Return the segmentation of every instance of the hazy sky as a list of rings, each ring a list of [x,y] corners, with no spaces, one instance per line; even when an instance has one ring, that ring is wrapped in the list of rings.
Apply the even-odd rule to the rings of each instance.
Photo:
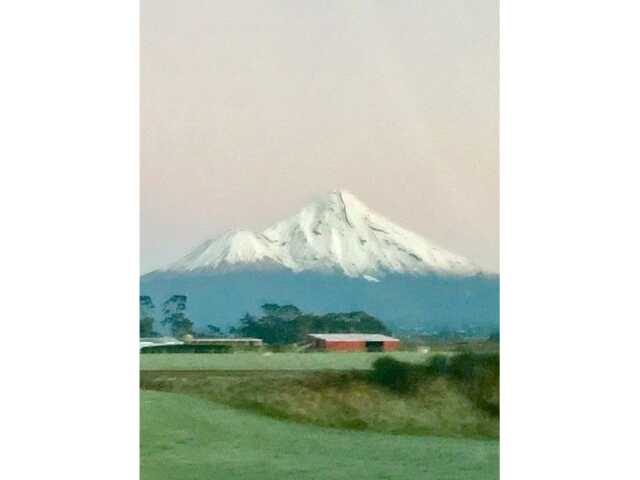
[[[384,216],[496,272],[499,264],[498,100],[498,0],[277,1],[143,0],[141,34],[141,269],[143,273],[172,261],[201,241],[232,227],[259,229],[292,214],[317,195],[336,188],[346,188]]]

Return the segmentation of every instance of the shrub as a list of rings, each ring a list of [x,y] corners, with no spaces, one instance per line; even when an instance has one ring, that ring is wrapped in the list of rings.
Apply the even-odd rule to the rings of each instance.
[[[412,365],[408,363],[399,361],[391,357],[383,357],[378,359],[373,363],[370,378],[374,383],[378,384],[398,393],[409,393],[415,389],[415,383],[412,378]]]
[[[476,354],[466,353],[455,356],[450,360],[449,370],[449,374],[461,384],[470,399],[480,408],[493,415],[499,415],[499,354]]]
[[[423,369],[427,376],[443,376],[447,374],[448,370],[448,360],[446,356],[442,355],[435,355],[429,359],[427,364]]]
[[[449,362],[448,370],[452,377],[464,381],[469,381],[483,376],[492,375],[499,375],[499,354],[482,354],[464,353],[452,357]]]
[[[451,381],[479,408],[495,416],[499,415],[499,354],[483,354],[466,353],[448,357],[440,355],[432,357],[426,364],[420,365],[399,361],[391,357],[381,357],[374,362],[368,378],[372,382],[400,394],[416,394],[418,385],[427,383],[438,377],[445,377]]]

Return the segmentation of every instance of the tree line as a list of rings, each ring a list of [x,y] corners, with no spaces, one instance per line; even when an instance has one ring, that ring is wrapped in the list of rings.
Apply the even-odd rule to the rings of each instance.
[[[229,335],[235,336],[261,338],[268,344],[283,345],[302,342],[308,333],[373,333],[390,334],[388,329],[381,320],[363,311],[340,313],[329,313],[320,315],[302,312],[299,308],[293,305],[282,305],[268,303],[261,305],[261,314],[257,316],[246,313],[240,320],[238,325],[229,329]],[[199,331],[194,328],[194,323],[187,317],[187,297],[183,295],[173,295],[162,304],[161,312],[162,318],[160,324],[168,329],[171,335],[178,338],[188,335],[196,337],[218,337],[224,335],[220,328],[212,324],[207,325],[207,331]],[[154,330],[155,308],[152,299],[148,296],[140,296],[140,337],[152,337],[160,335]]]
[[[231,329],[231,333],[245,337],[254,337],[263,339],[266,343],[274,345],[283,345],[302,342],[308,333],[372,333],[391,334],[383,322],[368,313],[360,311],[344,313],[330,313],[323,315],[319,315],[303,312],[293,305],[265,304],[261,306],[262,315],[256,317],[247,313],[240,321],[239,326]]]

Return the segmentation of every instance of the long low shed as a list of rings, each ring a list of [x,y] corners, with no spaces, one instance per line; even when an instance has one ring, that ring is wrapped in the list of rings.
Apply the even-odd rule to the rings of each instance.
[[[395,338],[381,334],[339,333],[334,334],[328,333],[316,333],[307,335],[311,338],[313,348],[318,350],[352,352],[383,352],[397,350],[400,346],[400,341]]]
[[[216,345],[239,346],[244,346],[259,347],[263,345],[263,340],[258,338],[193,338],[187,343],[197,345]]]

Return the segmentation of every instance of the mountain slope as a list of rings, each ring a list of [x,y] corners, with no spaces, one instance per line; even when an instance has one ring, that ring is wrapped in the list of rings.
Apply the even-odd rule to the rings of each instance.
[[[230,232],[202,244],[169,267],[144,275],[141,279],[141,294],[151,296],[156,307],[173,294],[188,295],[188,315],[201,330],[211,323],[223,328],[234,325],[245,312],[258,313],[263,303],[294,304],[304,311],[319,313],[362,310],[378,317],[394,330],[482,327],[495,331],[499,320],[499,279],[497,275],[485,273],[468,261],[397,225],[371,210],[347,191],[335,191],[315,201],[290,218],[279,222],[259,233],[243,230]]]
[[[417,329],[423,330],[462,329],[470,326],[486,328],[488,332],[497,329],[499,314],[499,277],[481,275],[464,277],[433,275],[412,276],[408,275],[389,275],[375,282],[343,275],[311,272],[253,271],[171,273],[159,272],[144,276],[141,282],[141,294],[151,296],[157,308],[170,296],[177,293],[187,295],[188,316],[203,330],[209,323],[223,328],[235,325],[245,313],[259,314],[261,305],[266,303],[293,304],[305,312],[318,313],[364,311],[379,318],[394,331]]]
[[[468,276],[481,273],[480,269],[464,258],[449,252],[416,234],[398,226],[370,209],[348,191],[334,191],[307,206],[294,216],[279,222],[259,233],[243,230],[230,232],[204,243],[166,269],[173,272],[226,271],[253,268],[281,268],[296,272],[308,271],[344,274],[350,277],[359,277],[373,280],[388,274],[402,274],[423,275],[432,273]]]

